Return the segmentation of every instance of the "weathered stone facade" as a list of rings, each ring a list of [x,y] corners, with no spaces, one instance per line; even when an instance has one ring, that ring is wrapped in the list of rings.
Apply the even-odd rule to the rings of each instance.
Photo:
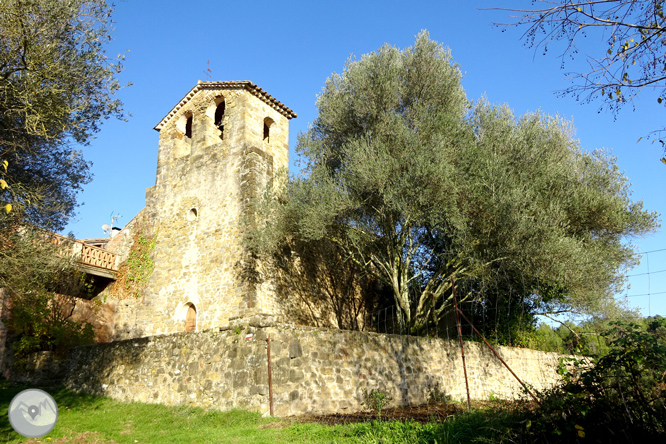
[[[239,222],[250,198],[262,190],[280,168],[288,168],[288,121],[297,115],[250,82],[199,82],[155,128],[160,134],[156,184],[146,192],[146,207],[142,216],[157,234],[157,242],[154,253],[154,270],[139,300],[129,298],[114,300],[107,294],[101,296],[116,305],[114,339],[121,339],[184,331],[186,312],[196,312],[196,331],[226,325],[229,319],[257,313],[280,314],[280,307],[268,285],[253,285],[238,276],[243,262],[243,252]],[[127,250],[131,236],[122,232],[132,228],[127,226],[117,237],[124,239],[106,246],[121,253]]]
[[[272,383],[274,411],[277,416],[362,411],[363,392],[375,389],[384,391],[394,398],[389,405],[420,405],[446,394],[454,400],[466,399],[466,391],[458,342],[439,339],[302,327],[260,322],[254,325],[232,326],[224,329],[156,336],[76,348],[71,353],[66,367],[60,367],[66,386],[75,390],[105,395],[119,400],[181,405],[193,405],[223,410],[241,408],[267,413],[269,409],[269,394],[266,338],[271,338]],[[492,396],[510,399],[523,396],[520,385],[482,343],[465,342],[465,352],[472,399],[485,400]],[[522,380],[538,390],[552,386],[559,378],[556,372],[559,354],[499,346],[498,352]],[[46,366],[36,373],[53,375]]]

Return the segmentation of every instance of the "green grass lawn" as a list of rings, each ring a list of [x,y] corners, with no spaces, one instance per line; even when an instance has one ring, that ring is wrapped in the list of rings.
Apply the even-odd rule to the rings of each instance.
[[[420,424],[413,422],[374,422],[329,426],[315,423],[300,422],[294,419],[266,418],[257,413],[238,410],[226,412],[212,411],[187,406],[169,407],[154,404],[124,403],[101,397],[78,394],[61,388],[45,390],[55,398],[59,408],[59,420],[53,431],[40,439],[27,439],[13,431],[8,419],[8,407],[14,395],[26,388],[6,384],[0,386],[0,443],[74,443],[78,444],[145,443],[321,443],[403,443],[408,444],[431,443],[465,443],[497,433],[493,425],[502,419],[482,412],[471,412],[441,423]]]

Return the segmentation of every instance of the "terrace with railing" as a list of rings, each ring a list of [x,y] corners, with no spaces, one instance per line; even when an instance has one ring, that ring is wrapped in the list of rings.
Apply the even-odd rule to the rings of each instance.
[[[116,255],[100,247],[89,245],[81,241],[72,239],[58,234],[50,233],[48,236],[51,243],[62,246],[65,252],[69,248],[71,248],[70,253],[81,269],[87,273],[114,279],[115,275],[114,272],[117,271],[116,260]]]

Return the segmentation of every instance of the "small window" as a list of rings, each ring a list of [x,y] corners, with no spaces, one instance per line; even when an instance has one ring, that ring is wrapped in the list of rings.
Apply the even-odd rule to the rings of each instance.
[[[192,138],[192,132],[193,116],[191,115],[188,117],[187,118],[185,126],[185,136],[189,138]]]
[[[224,116],[225,110],[225,103],[223,100],[216,108],[214,121],[215,119],[215,125],[219,127],[224,124],[223,123]]]
[[[206,108],[206,116],[212,121],[216,128],[220,131],[219,135],[220,139],[224,139],[224,116],[227,108],[227,104],[226,99],[222,96],[217,96],[213,102],[212,100]]]
[[[264,119],[263,134],[263,141],[267,143],[270,143],[270,136],[271,130],[274,126],[274,122],[270,117],[269,119],[268,117]]]
[[[217,105],[215,110],[214,119],[214,123],[216,127],[220,130],[220,139],[224,139],[224,117],[226,105],[224,99]]]
[[[185,332],[196,331],[196,318],[197,314],[196,309],[193,304],[188,304],[188,307],[185,320]]]

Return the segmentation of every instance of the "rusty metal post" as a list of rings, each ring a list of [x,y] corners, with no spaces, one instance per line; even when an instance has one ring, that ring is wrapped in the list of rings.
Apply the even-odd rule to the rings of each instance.
[[[483,341],[494,354],[509,371],[514,377],[522,386],[533,399],[534,401],[539,402],[535,396],[529,389],[525,383],[516,375],[505,361],[499,355],[495,350],[486,340],[484,336],[480,333],[463,313],[456,308],[456,310],[473,329],[480,337]]]
[[[468,378],[467,374],[463,342],[461,329],[461,325],[459,313],[462,313],[458,308],[457,304],[457,300],[455,294],[455,283],[452,277],[452,292],[456,314],[457,327],[459,340],[460,344],[463,367],[466,387],[467,396],[467,400],[468,410],[471,410],[471,403]]]
[[[268,375],[269,397],[270,414],[272,417],[274,413],[273,410],[273,402],[272,379],[271,359],[270,348],[270,338],[267,337],[266,342],[267,353],[268,371]]]

